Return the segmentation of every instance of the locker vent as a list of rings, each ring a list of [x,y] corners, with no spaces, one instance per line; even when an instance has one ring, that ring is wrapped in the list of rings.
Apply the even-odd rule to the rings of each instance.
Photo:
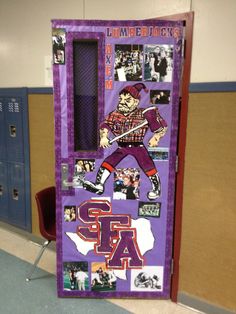
[[[19,112],[19,104],[18,103],[14,103],[14,110],[15,112]]]
[[[12,112],[19,113],[20,111],[19,103],[17,102],[9,102],[8,105],[8,111],[14,113]]]
[[[8,103],[8,111],[10,112],[14,112],[14,107],[13,103]]]

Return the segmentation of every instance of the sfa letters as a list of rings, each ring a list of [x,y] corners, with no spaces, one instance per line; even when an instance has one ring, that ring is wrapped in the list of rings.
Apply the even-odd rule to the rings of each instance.
[[[130,215],[120,214],[113,214],[112,211],[111,204],[105,200],[90,200],[82,203],[78,208],[78,218],[83,224],[83,226],[78,226],[77,231],[78,236],[82,238],[85,241],[94,242],[94,253],[98,255],[103,255],[106,259],[107,268],[118,269],[127,269],[142,268],[144,265],[144,258],[141,254],[138,246],[137,239],[136,229],[131,227],[131,219]]]

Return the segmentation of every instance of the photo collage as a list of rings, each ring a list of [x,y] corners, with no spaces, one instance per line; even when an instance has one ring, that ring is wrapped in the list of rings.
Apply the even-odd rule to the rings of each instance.
[[[126,273],[113,269],[108,269],[106,263],[102,262],[91,262],[91,272],[89,275],[88,266],[88,262],[81,261],[79,262],[63,262],[63,273],[64,291],[80,291],[109,292],[115,292],[117,289],[117,283],[121,278],[126,279]],[[146,266],[141,269],[135,269],[131,270],[130,289],[132,291],[149,291],[153,292],[158,291],[162,291],[163,287],[163,266]]]
[[[167,36],[163,29],[167,32],[171,28],[155,27],[155,20],[154,25],[129,27],[103,27],[101,23],[95,33],[94,25],[90,34],[83,34],[82,38],[79,24],[66,28],[66,35],[63,27],[53,32],[53,55],[54,67],[59,73],[61,87],[71,101],[61,101],[60,116],[56,117],[61,123],[61,129],[57,136],[61,146],[58,165],[62,161],[65,169],[61,177],[62,183],[58,202],[60,209],[59,217],[62,222],[60,228],[61,248],[59,275],[60,295],[68,297],[133,297],[152,298],[166,296],[166,271],[169,261],[166,254],[166,236],[169,232],[167,220],[170,185],[172,149],[170,144],[173,135],[172,128],[173,117],[172,113],[176,94],[174,80],[178,67],[175,66],[177,41],[172,32]],[[87,56],[79,64],[80,50],[86,55],[99,56],[94,67]],[[82,80],[86,84],[75,93],[75,85]],[[82,138],[85,144],[82,148],[75,144],[77,138]],[[72,68],[73,62],[80,65],[71,75],[67,72]],[[95,135],[94,146],[89,144],[89,132]],[[76,56],[74,42],[81,43]],[[89,85],[89,75],[97,80]],[[81,72],[81,76],[75,77],[75,72]],[[104,53],[99,54],[100,49],[104,49]],[[80,123],[80,118],[87,123]],[[78,121],[78,129],[74,124]],[[111,80],[111,85],[105,84]],[[67,74],[62,78],[61,73]]]
[[[171,103],[171,90],[166,88],[161,88],[163,83],[171,83],[173,74],[173,45],[162,44],[142,45],[115,45],[114,77],[115,81],[123,82],[138,81],[143,81],[147,87],[149,82],[152,83],[149,92],[149,105],[159,107],[157,106],[170,105]],[[153,148],[148,147],[149,154],[153,160],[168,160],[168,149],[163,147]],[[121,193],[119,197],[123,197]]]
[[[115,81],[140,81],[163,82],[172,82],[173,66],[173,45],[132,45],[124,44],[122,45],[115,45],[115,52],[114,73]]]
[[[148,218],[161,218],[161,203],[154,200],[162,195],[159,189],[161,184],[159,176],[147,174],[145,167],[154,167],[154,161],[168,161],[169,155],[168,148],[160,147],[157,141],[145,148],[140,145],[141,150],[136,152],[134,156],[139,166],[146,158],[145,166],[135,168],[133,167],[122,168],[113,163],[112,158],[107,158],[96,172],[96,159],[82,158],[76,158],[74,163],[73,182],[73,187],[86,190],[100,195],[105,191],[103,185],[111,173],[110,161],[114,168],[112,176],[113,180],[112,194],[109,200],[121,201],[130,200],[137,201],[137,218],[138,224],[136,228],[138,234],[145,233],[145,240],[139,238],[139,245],[147,250],[145,241],[154,241]],[[128,87],[133,84],[138,93],[146,86],[149,94],[149,108],[155,108],[157,120],[162,128],[167,126],[159,113],[159,106],[171,105],[171,90],[166,88],[172,80],[173,70],[173,45],[139,45],[121,44],[115,45],[114,68],[114,81],[119,82],[127,82]],[[105,262],[100,262],[95,260],[89,264],[83,261],[71,262],[64,262],[64,290],[71,291],[116,292],[123,280],[127,280],[125,271],[109,268]],[[140,269],[131,269],[129,287],[130,291],[163,291],[163,266],[146,266]],[[124,120],[118,115],[114,117],[110,114],[105,120],[105,124],[112,128],[114,120],[119,119],[119,126],[115,126],[113,135],[139,125],[140,121],[139,116],[127,125],[126,113],[132,112],[133,108],[127,109],[130,99],[126,98],[127,92],[135,98],[134,89],[123,89],[120,93],[120,97],[116,111],[124,113]],[[141,142],[147,130],[146,126],[118,140],[119,152],[127,147],[127,141],[131,148],[135,142]],[[140,201],[141,176],[143,170],[151,180],[153,190],[149,194],[148,201]],[[80,253],[86,254],[93,249],[91,243],[87,244],[75,233],[67,233],[67,235],[75,244]],[[80,219],[79,215],[80,207],[75,205],[64,206],[64,222],[74,222]],[[95,183],[87,181],[88,173],[94,173],[96,179]],[[101,142],[100,146],[104,148],[109,147],[109,142]],[[114,160],[119,156],[113,152]],[[103,134],[100,129],[100,138]],[[121,160],[126,157],[125,153]],[[165,88],[161,87],[165,83]]]

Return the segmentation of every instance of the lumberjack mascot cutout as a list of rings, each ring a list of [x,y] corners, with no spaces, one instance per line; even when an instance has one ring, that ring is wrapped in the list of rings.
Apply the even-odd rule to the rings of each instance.
[[[156,107],[142,108],[138,108],[141,96],[140,93],[143,89],[147,93],[148,91],[143,83],[137,83],[132,86],[128,85],[121,90],[119,94],[119,101],[116,110],[108,114],[104,121],[100,127],[100,146],[103,148],[108,148],[112,143],[116,141],[118,145],[117,149],[103,161],[97,173],[96,182],[84,181],[83,186],[88,191],[101,195],[104,191],[104,185],[106,181],[115,168],[126,156],[130,155],[134,157],[141,168],[151,181],[152,189],[148,192],[147,196],[149,200],[153,200],[159,197],[161,193],[161,183],[154,163],[143,143],[144,136],[149,128],[154,133],[148,144],[149,147],[157,147],[160,138],[164,136],[167,130],[167,125],[165,121],[160,115]],[[115,137],[111,140],[108,139],[109,132],[112,132]]]

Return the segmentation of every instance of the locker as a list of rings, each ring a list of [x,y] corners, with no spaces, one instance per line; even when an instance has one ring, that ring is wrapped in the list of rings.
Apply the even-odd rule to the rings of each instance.
[[[18,97],[14,98],[6,98],[5,101],[6,109],[5,130],[7,150],[7,160],[13,162],[24,162],[24,152],[23,127],[22,114],[23,108],[22,103],[22,99]]]
[[[25,191],[25,183],[24,164],[18,163],[8,163],[8,175],[9,207],[8,216],[13,224],[19,226],[25,226],[26,224],[26,214]]]
[[[5,123],[5,105],[4,98],[1,97],[0,100],[0,160],[5,160],[6,158],[6,139],[5,128],[6,130]]]
[[[6,222],[25,230],[31,231],[31,210],[30,191],[29,150],[28,117],[28,92],[27,88],[0,88],[0,161],[2,161],[1,173],[1,177],[3,184],[3,189],[1,201],[3,215],[0,214],[0,218]]]
[[[0,218],[1,218],[5,221],[9,220],[8,219],[8,192],[7,167],[7,163],[4,161],[0,161]]]

